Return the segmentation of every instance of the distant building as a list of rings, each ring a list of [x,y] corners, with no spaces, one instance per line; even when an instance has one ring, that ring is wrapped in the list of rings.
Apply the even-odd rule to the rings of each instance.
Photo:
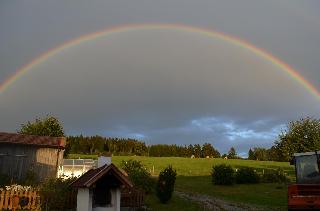
[[[28,171],[34,172],[40,181],[41,181],[49,177],[56,177],[58,172],[58,166],[60,166],[62,162],[66,141],[64,137],[55,137],[41,136],[27,135],[12,133],[8,133],[0,132],[0,174],[5,174],[12,178],[19,180],[25,177]]]
[[[79,177],[86,172],[91,169],[93,169],[97,167],[97,161],[96,161],[92,159],[63,159],[62,165],[59,166],[58,175],[58,177],[62,178]]]
[[[98,160],[88,159],[63,159],[63,163],[59,166],[58,171],[58,177],[66,179],[66,178],[75,177],[79,177],[91,169],[94,169],[102,165],[101,163],[106,164],[111,164],[112,162],[112,158],[110,157],[98,156]]]

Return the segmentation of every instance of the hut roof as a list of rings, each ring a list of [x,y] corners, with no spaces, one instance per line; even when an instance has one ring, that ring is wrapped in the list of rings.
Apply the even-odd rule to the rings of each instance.
[[[106,165],[108,164],[96,169],[92,169],[88,171],[71,184],[71,186],[78,188],[89,188],[93,185],[101,178],[105,175],[109,174],[110,173],[118,179],[121,183],[127,187],[133,187],[133,185],[130,181],[114,164],[112,164]]]
[[[13,144],[30,145],[46,147],[55,148],[60,148],[64,149],[65,148],[66,140],[64,137],[54,137],[44,136],[28,135],[22,134],[10,133],[0,132],[0,143]]]

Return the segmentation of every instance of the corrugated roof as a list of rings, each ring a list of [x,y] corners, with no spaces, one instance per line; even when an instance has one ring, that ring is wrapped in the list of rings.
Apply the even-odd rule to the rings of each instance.
[[[91,169],[84,174],[75,181],[72,184],[73,187],[80,188],[89,188],[105,175],[110,172],[124,185],[128,187],[133,187],[133,185],[127,177],[113,164],[108,164],[110,165],[105,165],[99,168],[95,169]]]
[[[30,145],[41,146],[57,148],[65,148],[66,141],[65,137],[56,137],[42,136],[28,135],[22,134],[10,133],[0,132],[0,143],[17,144]]]

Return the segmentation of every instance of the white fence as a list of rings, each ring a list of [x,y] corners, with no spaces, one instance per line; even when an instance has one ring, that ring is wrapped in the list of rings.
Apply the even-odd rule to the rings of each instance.
[[[58,169],[58,177],[65,178],[74,177],[78,177],[85,173],[86,172],[91,169],[96,168],[97,164],[97,161],[90,159],[65,159],[64,158],[63,163]]]

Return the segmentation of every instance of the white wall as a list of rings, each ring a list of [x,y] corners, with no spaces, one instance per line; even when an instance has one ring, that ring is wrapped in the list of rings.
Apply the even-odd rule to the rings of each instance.
[[[88,188],[80,188],[78,189],[77,200],[77,211],[92,211],[92,194],[90,194],[90,192]]]

